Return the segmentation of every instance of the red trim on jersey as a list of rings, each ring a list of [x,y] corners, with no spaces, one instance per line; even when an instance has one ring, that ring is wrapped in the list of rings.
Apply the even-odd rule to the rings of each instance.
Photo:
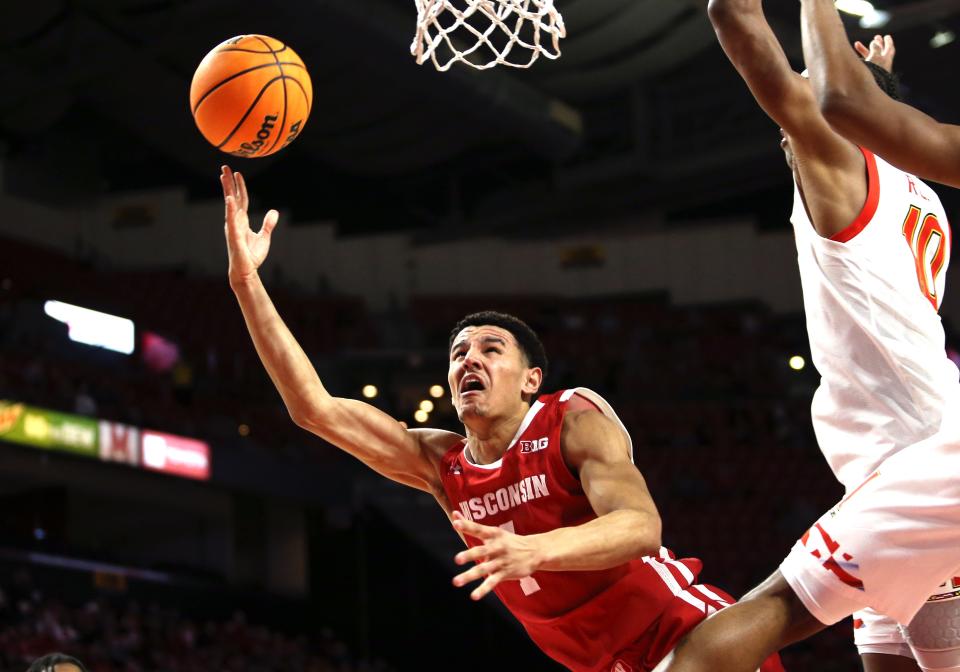
[[[876,213],[879,201],[880,189],[877,165],[875,156],[867,149],[860,147],[866,162],[868,181],[868,192],[863,208],[855,220],[843,230],[831,236],[830,240],[843,243],[849,242],[865,229]]]

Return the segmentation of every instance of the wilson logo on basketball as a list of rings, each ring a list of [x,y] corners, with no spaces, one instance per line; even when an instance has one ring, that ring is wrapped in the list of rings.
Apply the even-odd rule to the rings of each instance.
[[[22,414],[24,409],[23,404],[9,405],[0,404],[0,434],[4,434],[11,430]]]
[[[238,150],[236,150],[231,154],[244,157],[251,156],[259,152],[270,138],[272,134],[279,116],[274,114],[264,116],[264,120],[254,140],[247,142],[243,142]],[[289,137],[286,144],[292,141]]]

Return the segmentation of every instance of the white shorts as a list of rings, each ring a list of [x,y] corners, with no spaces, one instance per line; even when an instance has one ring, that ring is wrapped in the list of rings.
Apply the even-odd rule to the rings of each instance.
[[[861,656],[868,653],[894,655],[913,658],[913,654],[897,622],[893,619],[878,613],[871,609],[864,609],[853,614],[854,636],[854,642]]]
[[[934,594],[946,578],[957,574],[957,557],[960,546],[960,429],[955,422],[946,422],[942,431],[889,457],[880,465],[879,469],[824,516],[798,541],[779,568],[786,580],[813,616],[828,626],[857,611],[869,607],[902,623],[909,623],[927,599]]]
[[[901,626],[893,619],[869,608],[853,613],[854,641],[860,655],[873,653],[915,658],[914,654],[908,643]],[[960,599],[960,578],[953,578],[952,580],[944,582],[928,600],[926,604],[947,599]]]

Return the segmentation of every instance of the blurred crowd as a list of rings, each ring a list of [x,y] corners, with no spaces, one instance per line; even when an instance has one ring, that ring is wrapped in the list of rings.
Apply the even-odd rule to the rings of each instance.
[[[283,633],[262,625],[252,624],[241,610],[224,620],[190,618],[177,609],[124,597],[102,595],[73,603],[48,594],[34,583],[27,572],[20,570],[14,580],[0,590],[0,671],[5,672],[23,672],[33,659],[52,651],[62,651],[83,661],[91,672],[327,672],[392,672],[384,662],[359,660],[352,657],[346,645],[325,628],[314,637],[301,633]]]

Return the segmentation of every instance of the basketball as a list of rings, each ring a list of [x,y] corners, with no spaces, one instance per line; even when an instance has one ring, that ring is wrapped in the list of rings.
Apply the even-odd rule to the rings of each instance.
[[[302,60],[289,46],[273,38],[260,35],[242,35],[223,42],[204,57],[193,76],[190,93],[191,111],[197,126],[206,140],[222,151],[238,157],[256,158],[270,155],[289,145],[302,131],[311,110],[313,93],[310,77]]]

